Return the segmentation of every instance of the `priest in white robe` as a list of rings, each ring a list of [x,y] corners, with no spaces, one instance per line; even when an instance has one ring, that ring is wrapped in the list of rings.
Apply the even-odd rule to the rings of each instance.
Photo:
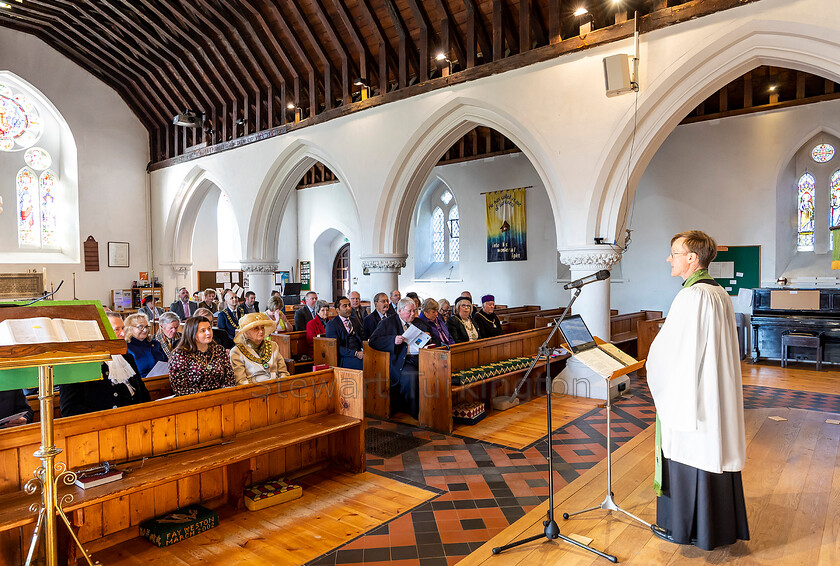
[[[655,403],[658,418],[657,451],[657,488],[661,488],[657,503],[657,524],[651,527],[660,538],[679,544],[692,544],[705,550],[750,539],[741,476],[746,456],[742,385],[734,309],[729,294],[708,274],[707,267],[716,255],[716,242],[701,231],[687,231],[674,236],[671,241],[671,253],[667,260],[671,265],[671,275],[684,279],[683,287],[674,300],[662,328],[651,346],[647,362],[647,381]]]

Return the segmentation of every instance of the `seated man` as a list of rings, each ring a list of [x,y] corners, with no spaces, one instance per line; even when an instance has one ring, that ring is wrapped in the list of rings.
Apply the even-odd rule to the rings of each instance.
[[[195,311],[198,307],[197,302],[191,301],[189,291],[183,286],[179,291],[179,299],[171,304],[170,311],[176,313],[182,321],[194,315]]]
[[[294,331],[305,331],[308,323],[316,317],[315,303],[318,299],[317,293],[313,291],[310,291],[306,293],[304,301],[305,305],[295,311],[294,322]]]
[[[389,370],[391,393],[392,412],[399,410],[406,411],[414,418],[418,418],[419,412],[418,369],[418,354],[409,354],[409,346],[402,335],[415,320],[417,309],[413,300],[408,298],[400,300],[397,306],[397,316],[390,316],[381,321],[379,325],[369,339],[369,343],[372,348],[390,353],[390,366]],[[428,331],[425,325],[416,324],[421,330]]]
[[[393,290],[390,295],[389,312],[390,316],[396,314],[397,310],[397,306],[402,297],[400,290]]]
[[[225,307],[220,309],[216,317],[216,324],[217,328],[226,332],[230,342],[231,348],[236,332],[239,327],[239,320],[245,313],[243,308],[238,305],[238,300],[236,295],[233,291],[229,291],[224,295]]]
[[[101,378],[85,382],[59,385],[59,403],[62,417],[77,415],[108,409],[122,407],[151,401],[150,395],[142,379],[131,354],[112,355],[110,361],[102,363]],[[124,324],[118,313],[108,312],[107,316],[114,330],[117,339],[125,339]]]
[[[364,334],[368,339],[373,333],[382,320],[391,315],[389,309],[390,305],[388,296],[386,293],[380,292],[375,295],[373,303],[374,311],[365,317],[363,322]]]
[[[351,291],[348,296],[351,306],[351,317],[356,319],[360,325],[363,325],[364,318],[369,314],[368,308],[361,305],[361,299],[360,294],[356,291]]]
[[[2,419],[23,413],[22,415],[3,424],[0,428],[8,428],[26,424],[32,422],[34,414],[21,388],[16,390],[0,391],[0,419]]]
[[[256,299],[256,294],[252,291],[247,291],[244,296],[245,297],[244,308],[245,313],[248,314],[258,312],[260,312],[259,302]]]
[[[480,338],[485,338],[498,336],[502,334],[501,322],[498,317],[494,312],[495,302],[493,295],[486,295],[482,297],[482,308],[474,313],[472,319],[479,333]]]
[[[346,297],[339,297],[335,303],[338,315],[326,324],[326,337],[336,339],[338,352],[338,363],[340,367],[363,370],[363,351],[362,340],[364,331],[357,319],[351,316],[352,312],[350,300]]]

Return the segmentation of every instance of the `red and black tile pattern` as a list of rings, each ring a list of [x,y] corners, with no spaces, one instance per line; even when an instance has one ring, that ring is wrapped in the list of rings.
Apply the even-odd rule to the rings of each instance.
[[[311,562],[313,566],[341,564],[410,565],[426,566],[454,564],[547,498],[548,492],[547,438],[543,438],[521,450],[463,437],[444,435],[393,422],[371,421],[367,425],[412,435],[430,442],[387,460],[368,456],[368,471],[439,492],[437,497]],[[605,457],[606,419],[602,408],[593,410],[555,430],[551,437],[554,454],[554,489],[559,490]],[[655,411],[644,380],[635,379],[631,382],[634,395],[614,403],[612,421],[612,450],[616,449],[655,421]],[[744,386],[745,408],[788,407],[840,413],[840,395],[829,395],[753,386]]]

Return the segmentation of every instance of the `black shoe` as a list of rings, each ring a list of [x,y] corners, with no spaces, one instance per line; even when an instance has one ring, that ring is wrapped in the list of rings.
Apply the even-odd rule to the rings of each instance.
[[[663,540],[675,544],[681,545],[686,543],[681,543],[675,540],[672,535],[670,530],[665,529],[654,524],[651,524],[650,528],[654,535]],[[694,538],[687,544],[693,545],[697,542]]]

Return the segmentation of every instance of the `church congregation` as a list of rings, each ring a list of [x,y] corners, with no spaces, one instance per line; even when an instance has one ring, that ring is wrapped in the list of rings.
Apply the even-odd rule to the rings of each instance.
[[[141,564],[415,566],[530,564],[840,565],[840,394],[840,13],[837,0],[223,0],[110,1],[0,0],[0,341],[0,564]]]

